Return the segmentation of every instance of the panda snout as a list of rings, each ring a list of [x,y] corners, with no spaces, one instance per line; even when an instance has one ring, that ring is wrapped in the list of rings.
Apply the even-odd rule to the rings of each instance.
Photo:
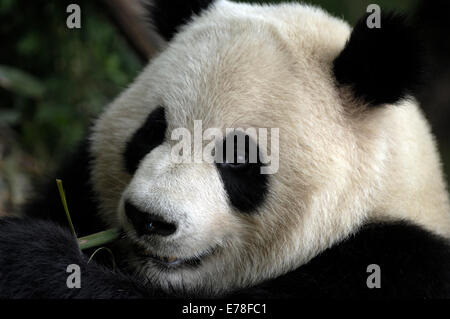
[[[156,235],[166,237],[171,235],[175,233],[178,227],[173,223],[167,221],[163,218],[155,214],[143,211],[134,205],[127,201],[125,204],[125,213],[128,219],[135,229],[138,236],[151,235]]]

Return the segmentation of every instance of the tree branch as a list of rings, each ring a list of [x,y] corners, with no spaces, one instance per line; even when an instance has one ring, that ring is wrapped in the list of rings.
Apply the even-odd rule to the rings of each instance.
[[[115,23],[135,51],[144,62],[147,62],[156,52],[155,46],[152,42],[152,38],[144,19],[142,13],[145,10],[138,0],[103,0],[104,5],[107,7],[112,16]]]

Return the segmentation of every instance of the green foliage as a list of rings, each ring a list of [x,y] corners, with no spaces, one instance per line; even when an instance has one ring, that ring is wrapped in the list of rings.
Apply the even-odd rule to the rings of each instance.
[[[45,88],[38,80],[22,71],[14,68],[0,65],[0,86],[16,94],[32,98],[40,98],[44,94]]]
[[[12,125],[17,133],[18,141],[24,149],[36,159],[42,168],[50,167],[68,153],[84,135],[88,126],[101,109],[123,90],[139,72],[142,66],[138,59],[104,13],[104,9],[98,1],[77,1],[82,11],[82,28],[70,30],[66,25],[68,1],[48,1],[0,0],[0,33],[2,40],[2,47],[0,53],[0,125]]]

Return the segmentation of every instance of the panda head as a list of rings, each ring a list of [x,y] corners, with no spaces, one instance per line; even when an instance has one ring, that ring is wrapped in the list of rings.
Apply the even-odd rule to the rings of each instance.
[[[128,89],[110,105],[96,123],[92,136],[92,181],[99,200],[102,217],[109,225],[124,229],[129,243],[129,263],[136,271],[164,289],[213,294],[251,285],[293,270],[354,231],[369,219],[383,217],[382,212],[393,212],[404,203],[406,214],[415,214],[414,203],[408,202],[403,179],[412,177],[398,168],[407,161],[393,153],[398,134],[418,135],[431,155],[423,159],[425,165],[432,166],[428,177],[437,183],[433,190],[442,195],[445,190],[428,129],[413,100],[404,99],[415,87],[417,70],[415,44],[403,20],[396,16],[382,16],[382,29],[368,29],[363,18],[353,31],[348,24],[314,7],[298,4],[267,6],[232,3],[226,0],[152,1],[150,8],[153,24],[167,44]],[[235,147],[235,156],[230,159],[225,145],[241,134],[244,138],[244,148]],[[443,201],[442,206],[423,204],[437,222],[441,208],[449,203]],[[192,157],[192,162],[176,162],[173,155]],[[249,149],[257,149],[253,161],[249,161]],[[192,141],[192,145],[182,148],[184,139]],[[217,161],[218,153],[225,153],[223,162]],[[271,174],[262,174],[262,169],[271,167]],[[436,222],[429,227],[445,227]]]

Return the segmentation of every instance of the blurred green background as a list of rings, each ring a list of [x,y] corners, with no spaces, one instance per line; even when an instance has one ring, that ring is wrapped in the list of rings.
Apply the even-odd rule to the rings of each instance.
[[[29,182],[45,175],[83,138],[89,125],[102,108],[126,87],[143,67],[144,63],[126,41],[108,14],[103,1],[50,1],[0,0],[0,33],[1,37],[0,60],[0,213],[14,207],[23,202]],[[366,8],[372,1],[338,0],[309,0],[305,2],[318,5],[353,23],[364,14]],[[79,4],[82,10],[82,28],[70,30],[66,27],[66,6],[71,2]],[[417,10],[420,0],[388,1],[376,1],[382,8],[399,10],[411,14]],[[255,2],[282,2],[276,1],[253,1]]]

